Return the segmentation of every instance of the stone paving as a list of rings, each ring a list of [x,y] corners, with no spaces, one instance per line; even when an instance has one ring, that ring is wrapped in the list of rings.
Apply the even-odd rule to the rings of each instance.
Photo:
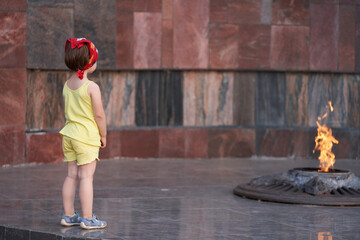
[[[222,239],[226,240],[251,239],[261,240],[276,239],[322,240],[349,239],[360,239],[360,207],[329,207],[272,203],[245,199],[231,193],[236,184],[247,182],[254,177],[285,171],[295,167],[317,167],[317,160],[281,159],[122,159],[102,160],[97,167],[94,186],[94,212],[102,219],[108,221],[108,227],[104,230],[85,231],[78,227],[64,228],[59,223],[62,212],[61,188],[66,172],[66,164],[50,164],[0,168],[0,239],[28,240],[33,239],[110,239],[173,240]],[[335,167],[341,169],[349,169],[360,177],[360,160],[337,160]],[[77,197],[76,208],[80,210],[79,201]]]

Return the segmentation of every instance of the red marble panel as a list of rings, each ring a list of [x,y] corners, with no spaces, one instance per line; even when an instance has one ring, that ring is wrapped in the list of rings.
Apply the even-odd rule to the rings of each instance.
[[[0,3],[0,11],[26,11],[26,7],[27,1],[25,0],[1,0]]]
[[[135,13],[134,18],[134,67],[137,69],[155,69],[161,67],[161,42],[162,22],[161,13]]]
[[[0,126],[0,156],[1,154],[0,162],[0,166],[7,165],[12,165],[23,164],[25,159],[25,129],[23,125],[9,125],[5,126]]]
[[[276,157],[307,157],[309,150],[308,151],[309,142],[308,144],[309,135],[307,131],[286,130],[270,129],[265,130],[257,130],[256,138],[257,138],[257,156]]]
[[[25,68],[26,64],[26,46],[24,45],[0,45],[0,68]]]
[[[261,0],[229,0],[228,3],[228,23],[249,24],[260,24],[261,16]]]
[[[64,158],[62,147],[62,136],[58,133],[36,133],[32,134],[26,134],[26,163],[53,163],[62,162]]]
[[[279,70],[308,70],[309,48],[308,44],[309,32],[309,27],[295,26],[272,26],[271,33],[271,54],[272,52],[271,61],[271,68]]]
[[[99,158],[102,159],[114,158],[122,156],[121,155],[121,145],[120,138],[121,140],[120,134],[122,133],[118,130],[108,130],[107,133],[107,146],[104,148],[100,148]]]
[[[304,25],[308,26],[310,22],[310,14],[309,7],[310,5],[309,0],[294,1],[292,0],[280,0],[276,1],[273,1],[272,8],[272,24],[293,25]]]
[[[172,20],[173,18],[173,0],[162,0],[162,16],[163,20]]]
[[[172,68],[173,66],[173,26],[172,21],[163,21],[162,26],[162,67],[165,68]]]
[[[118,22],[117,24],[116,43],[116,67],[122,69],[132,69],[134,65],[133,54],[134,56],[134,43],[133,28],[133,24],[132,22],[128,23],[122,23]]]
[[[6,124],[25,124],[25,115],[26,95],[25,91],[26,87],[26,69],[0,69],[0,87],[1,91],[0,98],[0,110],[1,114],[0,123],[1,125]]]
[[[180,129],[161,129],[159,132],[159,157],[168,158],[184,158],[185,156],[185,140],[184,129],[182,128]]]
[[[225,0],[210,0],[210,22],[213,23],[225,23],[227,22],[228,14],[228,10],[227,1]]]
[[[138,12],[161,12],[162,8],[162,0],[134,0],[134,10]]]
[[[351,5],[340,5],[339,14],[339,55],[338,70],[343,71],[355,71],[355,47],[356,25],[356,8]]]
[[[338,54],[338,35],[339,23],[338,25],[339,10],[338,5],[326,4],[312,4],[311,9],[311,21],[310,44],[310,70],[327,71],[333,71],[337,70]]]
[[[199,0],[195,1],[191,0],[174,0],[174,16],[173,23],[175,27],[174,30],[174,68],[189,68],[193,69],[206,68],[208,67],[208,48],[209,16],[209,0]]]
[[[207,129],[203,128],[205,129],[185,129],[185,157],[188,158],[207,158],[207,153],[208,149],[207,148]]]
[[[208,146],[208,158],[234,157],[252,157],[255,153],[255,131],[251,129],[209,129],[207,138]]]
[[[132,2],[135,0],[118,0],[117,3],[117,22],[133,22],[133,7],[134,3]]]
[[[239,25],[239,67],[243,69],[259,69],[257,68],[266,69],[270,69],[270,26],[256,25]]]
[[[360,141],[359,143],[360,137],[359,132],[357,131],[337,130],[333,130],[333,135],[339,142],[338,144],[334,144],[332,150],[332,151],[335,155],[335,159],[355,159],[359,157],[357,152],[358,152]],[[336,167],[336,161],[334,166]],[[318,154],[318,152],[316,156],[320,155]]]
[[[159,130],[136,129],[138,130],[122,130],[120,134],[121,150],[121,156],[124,157],[153,158],[159,157]]]
[[[233,69],[238,67],[238,36],[239,28],[237,25],[225,24],[211,24],[210,27],[209,48],[210,60],[210,68],[229,69]]]
[[[25,44],[26,40],[26,14],[24,13],[18,13],[14,12],[8,13],[1,13],[0,11],[0,44]]]

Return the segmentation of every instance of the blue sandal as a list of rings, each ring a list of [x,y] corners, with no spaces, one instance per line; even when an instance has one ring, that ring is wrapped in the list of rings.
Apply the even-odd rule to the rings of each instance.
[[[93,213],[93,218],[91,219],[86,218],[82,218],[80,225],[83,229],[98,229],[105,228],[107,225],[106,221],[102,221],[98,219],[98,217],[94,214]]]
[[[80,225],[81,221],[81,218],[77,212],[75,211],[74,215],[70,216],[66,215],[63,215],[61,219],[61,225],[69,227],[70,226]]]

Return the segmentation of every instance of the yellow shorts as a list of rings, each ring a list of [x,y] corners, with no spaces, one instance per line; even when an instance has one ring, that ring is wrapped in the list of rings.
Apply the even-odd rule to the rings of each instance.
[[[95,160],[99,161],[99,147],[86,144],[69,137],[65,136],[63,136],[63,151],[65,159],[65,162],[68,162],[77,161],[77,165],[81,165],[89,163]]]

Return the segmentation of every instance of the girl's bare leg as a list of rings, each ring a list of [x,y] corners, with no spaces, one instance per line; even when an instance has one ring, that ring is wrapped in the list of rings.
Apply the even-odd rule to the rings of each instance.
[[[96,167],[96,161],[94,160],[93,162],[79,166],[79,180],[80,178],[79,194],[82,210],[82,217],[90,219],[92,219],[93,197],[93,179]]]
[[[78,179],[78,167],[76,161],[72,161],[74,162],[68,162],[68,173],[65,179],[62,190],[64,213],[66,215],[72,216],[74,213],[74,205],[75,195]]]

